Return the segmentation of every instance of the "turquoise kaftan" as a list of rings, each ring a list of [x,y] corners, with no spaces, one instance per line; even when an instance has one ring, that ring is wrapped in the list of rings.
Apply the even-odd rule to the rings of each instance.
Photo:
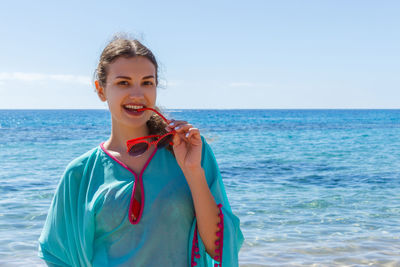
[[[202,266],[206,267],[217,266],[231,267],[238,266],[238,254],[244,239],[241,231],[239,218],[232,213],[214,154],[202,136],[203,147],[201,164],[205,172],[207,182],[216,203],[222,205],[223,222],[220,226],[222,234],[222,261],[213,260],[206,251],[198,231],[191,192],[184,176],[173,155],[165,149],[155,150],[140,174],[136,174],[121,162],[114,158],[100,145],[72,161],[67,167],[54,195],[42,233],[39,239],[39,256],[52,266],[163,266]],[[128,213],[133,189],[136,181],[138,186],[142,186],[142,209],[137,224],[131,224],[128,218]]]

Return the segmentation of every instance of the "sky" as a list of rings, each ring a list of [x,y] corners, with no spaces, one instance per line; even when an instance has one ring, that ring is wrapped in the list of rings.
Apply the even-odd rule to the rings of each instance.
[[[125,32],[138,39],[151,49],[159,62],[161,84],[158,90],[157,105],[170,109],[295,109],[400,108],[400,1],[343,0],[327,1],[279,1],[257,0],[239,1],[173,1],[40,1],[4,1],[0,10],[0,109],[105,109],[108,105],[99,100],[94,90],[93,76],[101,51],[117,32]]]

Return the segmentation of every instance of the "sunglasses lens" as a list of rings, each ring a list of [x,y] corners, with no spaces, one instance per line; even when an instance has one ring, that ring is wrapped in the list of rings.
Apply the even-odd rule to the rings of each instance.
[[[133,145],[129,151],[129,155],[132,156],[138,156],[142,154],[147,150],[148,146],[148,144],[144,142],[143,142]]]
[[[157,146],[158,148],[162,148],[166,146],[172,141],[173,137],[173,136],[174,135],[170,134],[166,136],[165,136],[161,139],[158,141]]]

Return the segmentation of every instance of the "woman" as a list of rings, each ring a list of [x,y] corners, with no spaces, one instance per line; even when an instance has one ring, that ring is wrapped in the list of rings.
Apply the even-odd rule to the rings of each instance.
[[[96,71],[96,91],[101,100],[107,102],[112,118],[110,137],[103,143],[74,160],[68,165],[55,193],[39,243],[39,255],[48,265],[77,266],[238,266],[238,253],[243,241],[239,219],[232,213],[216,161],[213,152],[197,128],[185,121],[167,120],[155,105],[158,81],[158,65],[153,53],[138,41],[124,38],[114,38],[103,51]]]

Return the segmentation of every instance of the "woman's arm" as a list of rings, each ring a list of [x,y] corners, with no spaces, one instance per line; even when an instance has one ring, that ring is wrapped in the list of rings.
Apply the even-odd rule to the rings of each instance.
[[[192,194],[198,226],[199,233],[204,243],[207,253],[213,258],[217,255],[216,250],[220,247],[215,245],[218,238],[216,234],[219,229],[217,225],[220,223],[219,210],[212,194],[209,190],[203,168],[186,171],[183,172],[187,180]]]

